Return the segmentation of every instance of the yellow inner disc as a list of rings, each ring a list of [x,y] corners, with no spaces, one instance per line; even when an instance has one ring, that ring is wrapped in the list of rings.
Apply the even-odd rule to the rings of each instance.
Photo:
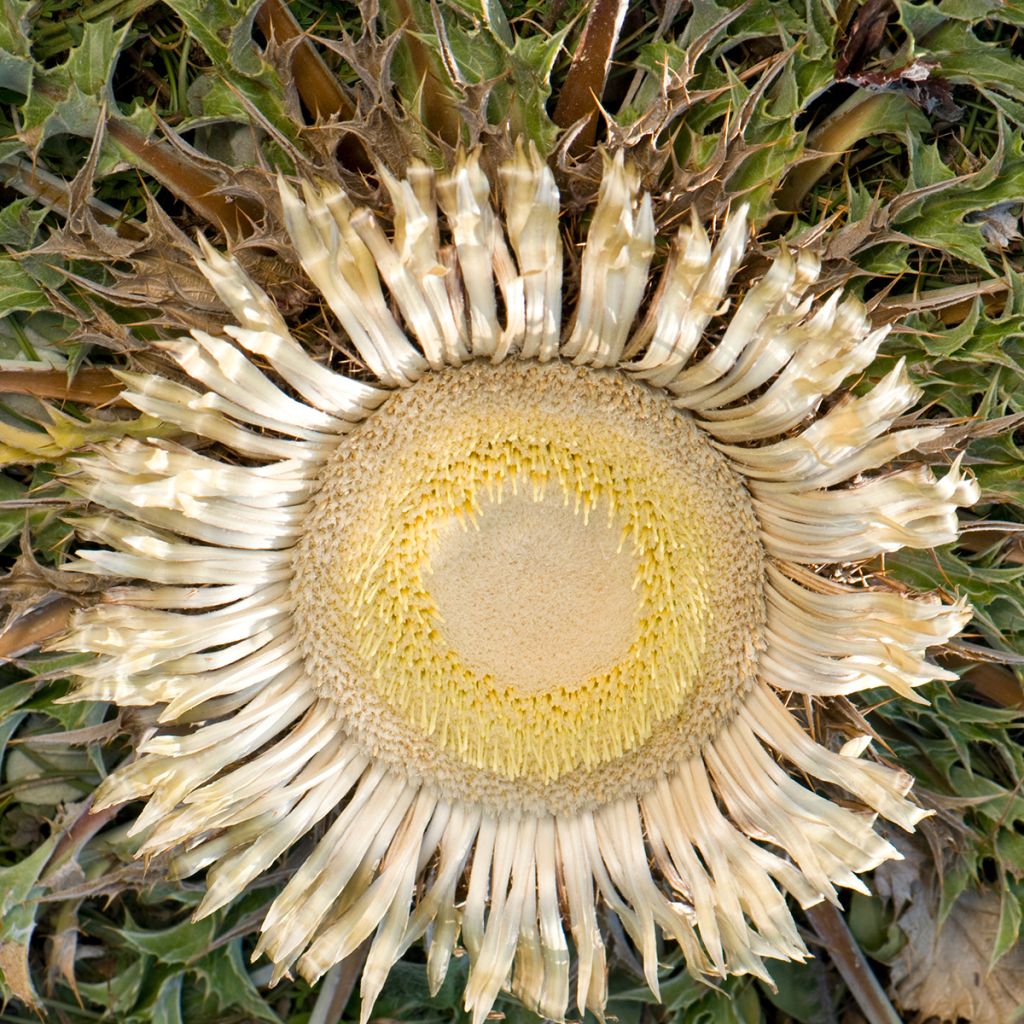
[[[394,398],[343,442],[330,466],[297,556],[294,596],[308,672],[321,694],[336,706],[339,716],[379,756],[440,785],[461,773],[546,786],[614,763],[616,776],[630,775],[629,757],[663,758],[665,748],[693,751],[719,719],[729,716],[753,677],[763,621],[761,549],[747,493],[696,427],[661,396],[616,374],[580,370],[561,364],[473,365],[427,377]]]

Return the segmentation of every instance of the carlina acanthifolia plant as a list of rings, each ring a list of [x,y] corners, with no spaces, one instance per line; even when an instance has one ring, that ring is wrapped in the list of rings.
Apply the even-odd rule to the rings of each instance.
[[[82,924],[83,898],[103,891],[152,909],[147,882],[195,911],[162,929],[117,928],[143,968],[133,994],[84,980],[85,995],[113,1013],[175,1013],[274,1012],[241,959],[242,948],[272,965],[259,983],[329,978],[309,1011],[318,1021],[358,983],[362,1022],[386,999],[394,965],[424,962],[428,1002],[453,978],[460,1012],[483,1022],[504,992],[547,1019],[615,1012],[615,971],[635,966],[656,1002],[669,964],[678,1013],[709,1006],[791,1013],[777,964],[809,958],[806,910],[868,1019],[895,1012],[874,976],[850,967],[854,939],[818,908],[850,889],[871,903],[865,874],[911,849],[903,837],[943,804],[941,772],[913,799],[913,713],[958,680],[957,664],[1016,662],[1004,622],[977,608],[986,644],[950,640],[971,621],[976,575],[928,577],[979,512],[1018,493],[991,487],[1017,409],[997,388],[976,399],[951,358],[984,330],[1015,338],[1014,284],[990,286],[983,213],[1015,241],[992,184],[1022,171],[1011,90],[989,88],[998,133],[975,178],[956,256],[975,281],[943,282],[923,200],[962,200],[970,176],[945,170],[927,106],[961,95],[911,43],[935,38],[920,8],[801,12],[769,5],[666,7],[652,23],[623,2],[551,12],[405,6],[342,11],[313,44],[281,3],[199,10],[186,3],[84,19],[82,40],[57,64],[58,19],[11,7],[34,44],[7,62],[11,90],[26,89],[4,166],[25,235],[10,262],[46,299],[8,310],[24,358],[4,365],[34,476],[10,503],[27,524],[11,575],[13,654],[31,674],[13,687],[12,750],[50,749],[47,716],[82,734],[103,782],[57,801],[65,809],[25,862],[9,867],[0,962],[10,995],[40,1005],[30,970],[39,896],[57,902],[47,992],[76,983],[82,952],[119,962],[109,926]],[[158,83],[146,106],[124,102],[157,38],[176,57],[177,124],[157,111],[174,97]],[[32,548],[48,507],[61,515],[54,567]],[[1005,840],[997,875],[1017,907],[1012,850]],[[189,970],[217,994],[191,1007],[182,989]],[[120,171],[127,159],[160,183],[155,197]],[[101,100],[73,98],[88,67]],[[219,925],[246,906],[248,924],[235,935]],[[885,158],[906,176],[886,198]],[[946,328],[923,318],[967,306]],[[1002,320],[990,319],[984,295],[1003,301]]]

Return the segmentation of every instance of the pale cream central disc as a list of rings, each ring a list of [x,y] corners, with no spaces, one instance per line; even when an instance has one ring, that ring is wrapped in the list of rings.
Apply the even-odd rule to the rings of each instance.
[[[461,662],[498,683],[532,695],[558,687],[571,689],[608,670],[626,655],[637,634],[638,602],[634,586],[637,568],[632,543],[622,540],[622,526],[613,518],[610,523],[606,504],[587,516],[564,502],[560,488],[553,488],[537,499],[521,490],[515,496],[507,486],[501,500],[484,499],[474,522],[453,515],[438,530],[423,581],[437,609],[440,631]]]

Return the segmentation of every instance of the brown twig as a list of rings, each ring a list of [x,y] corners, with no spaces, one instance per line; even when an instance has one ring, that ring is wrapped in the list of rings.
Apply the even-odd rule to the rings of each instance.
[[[402,29],[402,43],[420,90],[421,116],[424,124],[450,145],[457,145],[461,138],[462,124],[460,116],[446,94],[451,87],[444,79],[452,80],[445,73],[443,64],[420,37],[426,33],[437,35],[434,27],[427,28],[419,23],[410,0],[387,0],[386,7],[390,12],[391,20]]]
[[[238,239],[251,234],[254,222],[259,221],[259,212],[248,203],[231,199],[217,193],[220,185],[213,175],[164,143],[151,142],[126,121],[111,117],[105,126],[108,135],[197,213],[231,238]]]
[[[309,1018],[308,1024],[336,1024],[342,1020],[343,1013],[354,991],[355,985],[361,974],[369,949],[370,942],[366,941],[350,955],[329,970],[320,985],[317,999]]]
[[[290,60],[291,75],[303,103],[315,122],[326,122],[334,120],[352,120],[356,115],[355,108],[335,75],[324,61],[317,49],[293,15],[285,0],[265,0],[256,16],[256,22],[266,38],[284,46],[297,40],[292,46]],[[339,141],[337,153],[343,164],[352,170],[365,171],[372,169],[372,162],[363,144],[355,135],[347,134]]]
[[[77,606],[75,601],[67,597],[58,597],[42,606],[35,608],[21,616],[9,625],[0,635],[0,662],[18,657],[37,647],[44,641],[64,631],[67,627],[72,613]]]
[[[932,310],[938,311],[944,323],[948,325],[958,323],[966,318],[978,297],[982,297],[987,309],[996,308],[1003,303],[1010,286],[1006,280],[992,279],[972,283],[922,291],[911,295],[890,296],[869,304],[869,309],[892,318],[903,318],[911,314]]]
[[[599,109],[614,51],[628,7],[628,0],[596,0],[590,10],[553,114],[553,120],[560,128],[569,128],[586,119],[585,123],[573,141],[570,152],[577,154],[593,146],[596,138]]]
[[[806,910],[807,917],[869,1024],[901,1024],[901,1019],[868,965],[845,921],[837,908],[828,902],[822,902]]]
[[[1024,709],[1024,692],[1016,676],[1007,669],[994,665],[976,665],[966,672],[963,678],[969,682],[975,691],[1002,707]]]
[[[25,394],[36,397],[75,402],[96,407],[119,403],[119,397],[125,386],[109,371],[102,368],[80,369],[71,381],[63,370],[14,370],[0,371],[0,393]]]
[[[0,177],[7,185],[28,196],[39,199],[64,217],[70,216],[72,208],[71,190],[67,182],[24,159],[13,159],[0,165]],[[119,235],[130,240],[143,240],[146,236],[146,228],[136,221],[124,218],[123,212],[91,196],[87,202],[90,211],[99,223],[112,228]]]
[[[310,114],[317,120],[328,120],[335,117],[350,119],[355,115],[354,108],[339,83],[297,21],[284,0],[265,0],[256,16],[256,22],[265,37],[283,45],[297,39],[302,40],[293,46],[291,54],[291,71],[300,96]]]
[[[786,177],[775,198],[776,206],[782,211],[797,211],[812,188],[842,156],[863,139],[877,130],[886,112],[903,104],[909,105],[909,100],[895,93],[874,93],[860,92],[853,96],[810,134],[807,141],[808,151],[822,154],[796,164]]]

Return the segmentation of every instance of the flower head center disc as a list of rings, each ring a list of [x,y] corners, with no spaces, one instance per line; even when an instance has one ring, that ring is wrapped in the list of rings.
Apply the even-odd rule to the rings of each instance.
[[[555,811],[592,805],[646,789],[672,761],[695,754],[730,717],[753,680],[764,627],[763,554],[748,494],[703,434],[662,395],[613,372],[578,369],[563,363],[476,364],[431,374],[399,393],[343,440],[328,466],[297,556],[293,593],[302,648],[311,678],[352,732],[376,757],[456,798]]]
[[[528,482],[514,479],[518,494],[507,484],[494,501],[488,495],[471,523],[455,515],[436,532],[424,583],[437,608],[442,636],[477,678],[490,678],[492,685],[523,694],[540,694],[559,688],[569,693],[625,658],[637,636],[639,596],[634,585],[637,568],[636,551],[619,528],[619,517],[600,507],[586,517],[555,492],[538,498],[524,492]]]

